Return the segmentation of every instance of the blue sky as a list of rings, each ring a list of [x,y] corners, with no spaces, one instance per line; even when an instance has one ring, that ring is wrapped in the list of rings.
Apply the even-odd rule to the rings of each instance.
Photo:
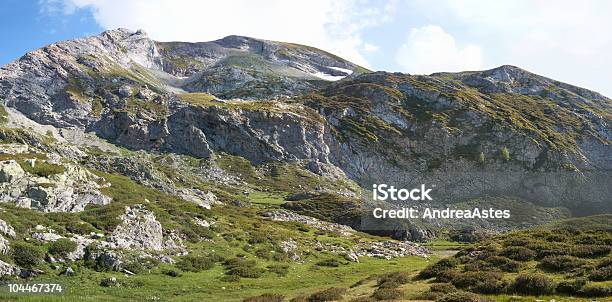
[[[612,57],[608,54],[612,46],[612,17],[612,1],[525,0],[503,1],[468,0],[311,0],[307,1],[269,0],[227,0],[223,1],[177,0],[51,0],[28,1],[7,0],[0,2],[0,36],[3,42],[0,48],[0,64],[5,64],[29,51],[56,41],[95,34],[107,29],[122,27],[146,30],[153,39],[164,41],[209,41],[233,34],[300,43],[322,48],[372,69],[424,74],[441,71],[454,71],[487,69],[506,64],[515,65],[536,73],[587,88],[612,96]]]
[[[103,30],[96,22],[91,13],[85,12],[70,15],[66,15],[61,11],[52,12],[43,10],[43,6],[37,1],[3,0],[0,5],[0,36],[3,42],[0,48],[0,65],[3,65],[22,56],[26,51],[31,51],[59,40],[71,39],[83,36],[89,34],[97,33]]]

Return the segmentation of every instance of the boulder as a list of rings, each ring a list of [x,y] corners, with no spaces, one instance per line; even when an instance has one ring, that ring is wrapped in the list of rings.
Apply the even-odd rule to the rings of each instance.
[[[146,209],[144,205],[138,204],[131,207],[126,207],[124,215],[120,216],[121,222],[113,232],[109,239],[109,241],[114,248],[145,250],[160,251],[164,250],[163,231],[161,224],[156,219],[154,213]]]
[[[132,90],[130,86],[124,85],[119,88],[117,92],[119,96],[126,98],[132,96]]]
[[[124,263],[122,255],[118,252],[106,249],[94,248],[88,248],[85,255],[85,259],[90,261],[94,261],[106,269],[110,269],[116,271],[122,271]]]
[[[16,234],[12,226],[11,226],[4,221],[5,220],[0,219],[0,233],[8,236],[12,238],[16,238]]]
[[[203,208],[210,209],[212,205],[221,204],[217,199],[214,193],[209,191],[205,192],[201,190],[197,189],[191,189],[181,188],[176,191],[177,195],[181,198],[187,201],[192,202]]]
[[[0,182],[12,182],[24,176],[25,172],[17,162],[13,160],[0,161]]]
[[[70,267],[67,267],[65,271],[64,270],[63,275],[67,276],[71,276],[75,275],[75,274],[74,270]]]
[[[10,250],[8,239],[7,241],[1,234],[0,237],[0,254],[3,255],[7,255]]]
[[[32,234],[32,238],[40,240],[46,242],[51,242],[56,241],[64,237],[58,234],[51,232],[46,232],[44,233],[34,233]]]
[[[1,260],[0,261],[0,277],[3,276],[10,276],[19,275],[20,273],[20,269],[13,265],[7,263]]]

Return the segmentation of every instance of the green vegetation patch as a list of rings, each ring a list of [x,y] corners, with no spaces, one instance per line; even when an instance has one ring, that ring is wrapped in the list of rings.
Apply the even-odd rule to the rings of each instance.
[[[18,162],[23,170],[31,174],[42,177],[47,177],[63,173],[65,172],[65,168],[61,165],[49,163],[45,161],[39,160],[34,161],[33,165],[23,160],[19,160]]]
[[[593,230],[576,230],[537,228],[481,240],[479,245],[464,248],[453,257],[441,260],[434,264],[430,265],[420,272],[418,276],[423,279],[433,279],[437,282],[450,283],[458,289],[474,293],[492,295],[514,294],[539,296],[556,294],[585,297],[603,297],[610,287],[608,283],[612,269],[610,254],[612,250],[612,232]]]

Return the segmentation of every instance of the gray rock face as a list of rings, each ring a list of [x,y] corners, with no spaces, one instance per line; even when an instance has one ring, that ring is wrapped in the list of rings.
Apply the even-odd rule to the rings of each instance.
[[[113,30],[94,37],[57,43],[30,53],[0,69],[0,99],[33,120],[63,128],[75,127],[92,131],[101,137],[129,148],[179,153],[205,158],[221,152],[242,156],[254,163],[278,161],[305,161],[310,170],[321,175],[351,178],[364,187],[383,182],[405,187],[423,183],[435,183],[442,203],[479,197],[489,193],[514,195],[547,206],[567,206],[579,215],[611,211],[609,184],[612,165],[610,119],[612,108],[610,99],[591,91],[535,75],[515,67],[505,66],[481,72],[448,73],[420,76],[380,72],[363,74],[361,68],[322,51],[298,45],[233,36],[207,43],[167,43],[151,41],[143,32]],[[83,205],[63,202],[70,192],[38,187],[29,189],[25,198],[20,185],[3,186],[2,199],[13,201],[22,206],[56,210],[78,211]],[[208,92],[225,99],[240,98],[244,100],[189,100],[184,92]],[[144,167],[135,167],[128,163],[117,163],[138,171],[131,176],[144,182],[156,178]],[[8,164],[6,173],[0,172],[0,179],[20,178],[16,165]],[[88,203],[104,203],[100,195],[90,194],[83,198]],[[320,79],[321,75],[328,79],[348,78],[333,83]],[[163,191],[173,192],[176,188],[162,184]],[[267,102],[251,102],[244,99],[261,99]],[[411,238],[425,236],[416,232]]]
[[[5,255],[10,251],[10,248],[8,240],[6,240],[1,234],[0,236],[0,254]]]
[[[290,238],[289,239],[281,242],[279,244],[280,249],[285,253],[286,253],[291,260],[297,262],[301,262],[301,255],[298,250],[298,246],[299,247],[297,242]]]
[[[188,189],[182,188],[177,190],[177,195],[184,200],[192,202],[199,206],[207,209],[211,209],[212,205],[217,205],[221,204],[213,193],[209,191],[208,192],[204,192],[198,189]]]
[[[151,166],[149,158],[145,155],[139,153],[131,157],[119,156],[98,156],[95,161],[88,161],[87,164],[91,168],[109,173],[116,173],[124,175],[137,182],[143,185],[159,189],[165,192],[173,193],[175,190],[173,182],[167,178],[164,174],[156,170]]]
[[[122,223],[114,230],[112,235],[108,241],[116,248],[142,250],[161,251],[164,249],[163,234],[163,230],[161,225],[156,219],[154,214],[146,209],[143,205],[137,205],[130,207],[126,207],[125,214],[120,217]]]
[[[327,163],[329,151],[325,141],[326,128],[325,124],[314,122],[306,116],[296,115],[292,110],[301,110],[310,113],[308,109],[292,105],[286,105],[279,103],[271,103],[264,106],[271,106],[270,111],[256,111],[230,110],[218,107],[199,108],[193,107],[186,107],[169,117],[168,122],[169,135],[166,141],[166,148],[172,151],[206,157],[213,151],[223,151],[233,154],[239,154],[257,163],[275,160],[286,160],[311,159]],[[197,133],[198,139],[194,139],[194,133]]]
[[[309,226],[319,229],[327,231],[334,232],[338,233],[343,236],[349,236],[353,234],[355,230],[348,226],[343,225],[324,221],[311,217],[302,215],[286,210],[277,210],[264,213],[264,216],[274,221],[290,221],[302,223]]]
[[[130,101],[136,86],[146,85],[157,89],[178,92],[183,91],[215,93],[227,98],[233,97],[254,98],[293,95],[316,87],[318,82],[326,82],[315,75],[319,74],[347,76],[355,71],[364,70],[356,65],[319,50],[297,45],[239,37],[228,37],[218,41],[203,43],[165,43],[152,41],[143,31],[133,32],[123,29],[108,31],[93,37],[55,43],[27,54],[0,69],[0,97],[8,106],[16,108],[35,121],[63,127],[72,126],[87,127],[99,119],[101,112],[96,108],[97,104],[111,104],[118,109]],[[100,80],[90,76],[91,72],[103,75],[105,84],[95,82]],[[270,77],[270,70],[276,72],[275,76]],[[140,98],[148,94],[137,92]]]
[[[40,240],[46,242],[51,242],[56,241],[60,239],[64,238],[64,237],[60,235],[53,232],[46,232],[44,233],[36,233],[32,234],[32,238]]]
[[[9,183],[22,177],[26,174],[21,167],[16,161],[12,160],[7,160],[9,161],[4,161],[0,162],[0,182]]]
[[[0,182],[0,202],[14,202],[20,207],[37,209],[46,212],[80,212],[89,204],[105,205],[112,201],[110,197],[103,195],[100,191],[101,186],[98,182],[103,180],[76,164],[64,164],[61,172],[43,177],[25,172],[17,162],[13,160],[1,162],[0,175],[4,175],[4,182]],[[31,161],[30,165],[36,166],[38,161]]]
[[[356,245],[350,249],[330,243],[323,243],[319,242],[315,245],[318,250],[323,250],[328,251],[334,254],[343,255],[348,260],[354,262],[359,262],[359,257],[373,257],[377,258],[390,259],[409,256],[429,257],[430,251],[413,242],[401,241],[375,241],[373,242],[364,242]]]
[[[6,223],[4,220],[0,219],[0,234],[1,234],[14,238],[16,237],[16,234],[13,227]]]
[[[111,269],[115,271],[121,271],[125,263],[122,254],[116,251],[111,250],[107,249],[97,249],[88,249],[84,257],[87,259],[94,260],[103,265],[101,266]]]
[[[86,238],[77,234],[70,239],[78,244],[77,245],[76,250],[67,255],[67,259],[72,261],[76,261],[82,259],[86,256],[86,248],[96,242],[96,241],[90,238]]]
[[[12,276],[19,275],[21,270],[15,266],[12,265],[0,260],[0,276]]]

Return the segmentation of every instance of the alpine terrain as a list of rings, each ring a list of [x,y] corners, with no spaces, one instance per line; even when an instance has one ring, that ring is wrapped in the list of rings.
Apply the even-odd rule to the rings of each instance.
[[[117,300],[206,301],[370,301],[378,300],[513,301],[518,296],[539,296],[556,300],[612,297],[612,129],[612,100],[600,94],[507,65],[489,70],[417,75],[369,70],[311,46],[236,36],[198,43],[153,41],[143,32],[116,28],[91,37],[56,43],[28,53],[0,69],[0,283],[32,282],[61,284],[65,290],[61,295],[36,296],[0,291],[0,300],[29,301]],[[444,219],[376,220],[371,217],[371,185],[384,183],[403,189],[433,184],[432,200],[409,202],[413,207],[510,209],[511,219]]]

